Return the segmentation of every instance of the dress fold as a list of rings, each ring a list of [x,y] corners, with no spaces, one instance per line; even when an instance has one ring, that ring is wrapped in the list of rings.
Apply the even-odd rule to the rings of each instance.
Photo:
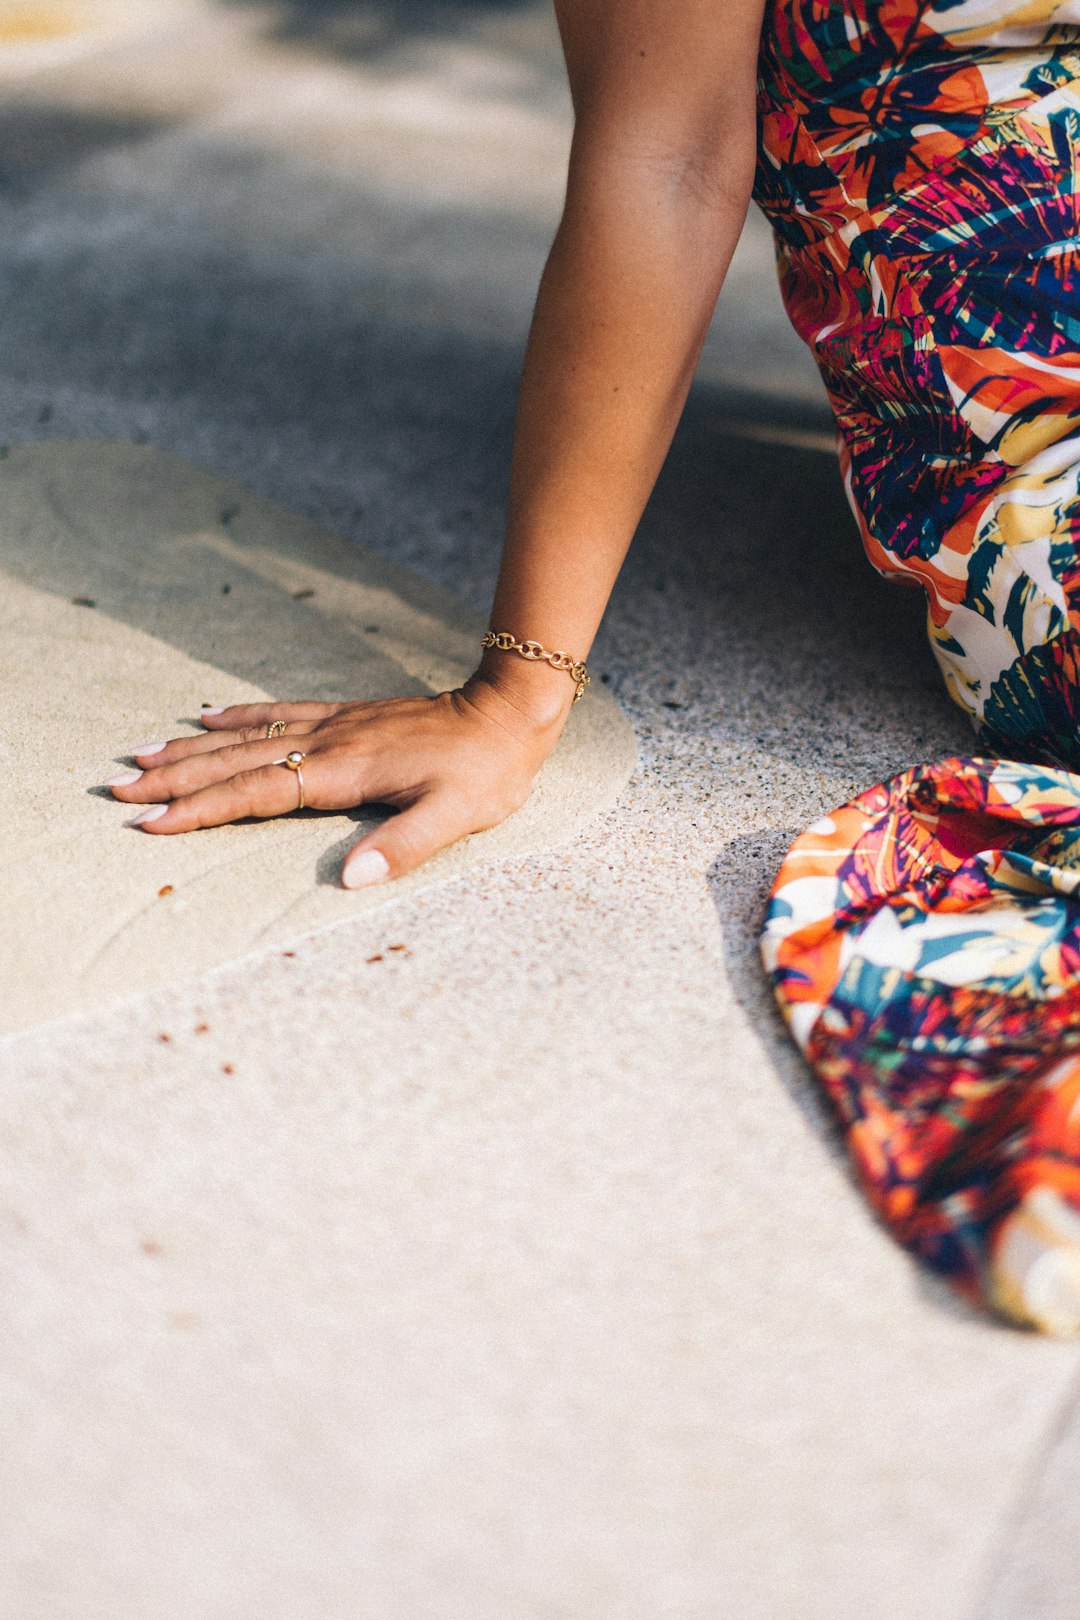
[[[902,1243],[969,1296],[1052,1333],[1080,1331],[1080,534],[1080,0],[771,0],[760,57],[757,201],[773,223],[782,293],[793,323],[816,357],[839,425],[842,474],[868,557],[879,571],[924,589],[929,641],[952,698],[970,714],[977,738],[972,756],[912,767],[814,824],[789,851],[772,891],[761,949],[789,1026],[833,1101],[869,1202]]]

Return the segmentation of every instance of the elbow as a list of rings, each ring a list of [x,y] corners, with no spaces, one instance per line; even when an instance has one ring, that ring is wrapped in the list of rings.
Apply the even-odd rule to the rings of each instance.
[[[705,139],[675,145],[667,150],[660,148],[652,157],[653,170],[674,203],[699,204],[745,215],[750,203],[755,174],[756,152],[753,140]]]
[[[634,145],[641,160],[667,192],[673,202],[692,206],[697,203],[745,213],[749,205],[755,176],[757,136],[756,105],[740,96],[677,118],[661,117],[652,122],[642,120]]]
[[[638,118],[631,127],[578,117],[570,172],[603,173],[610,182],[647,189],[674,210],[711,211],[744,217],[750,203],[756,166],[756,117],[752,106],[741,115],[729,113],[701,118],[696,124],[678,120]]]

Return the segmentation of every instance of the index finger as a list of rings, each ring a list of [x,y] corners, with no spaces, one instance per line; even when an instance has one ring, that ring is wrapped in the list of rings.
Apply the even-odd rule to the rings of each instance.
[[[200,722],[207,730],[241,730],[248,727],[266,724],[276,720],[317,721],[336,713],[344,704],[315,702],[281,703],[265,702],[261,703],[220,707],[203,705],[200,712]]]

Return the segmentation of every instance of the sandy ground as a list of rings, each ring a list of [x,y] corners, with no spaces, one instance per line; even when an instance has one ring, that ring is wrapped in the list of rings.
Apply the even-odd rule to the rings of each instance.
[[[132,812],[99,783],[102,737],[113,736],[117,767],[136,763],[128,752],[159,733],[197,735],[200,690],[242,703],[298,692],[325,701],[435,693],[459,686],[474,667],[486,620],[414,574],[397,569],[385,558],[150,446],[53,441],[11,449],[0,465],[0,679],[12,709],[0,758],[21,791],[0,803],[0,858],[13,937],[0,963],[0,1034],[115,1002],[274,945],[289,947],[306,934],[507,856],[557,846],[616,800],[637,762],[633,730],[601,682],[575,706],[521,813],[458,844],[396,883],[349,894],[339,880],[345,853],[380,819],[374,809],[282,815],[263,827],[240,823],[181,840],[124,835]],[[279,779],[289,809],[298,807],[300,778]],[[287,737],[268,752],[267,763],[289,752]]]
[[[556,852],[516,854],[184,983],[10,1036],[1,1046],[4,1447],[0,1447],[0,1613],[33,1620],[865,1620],[1058,1620],[1076,1609],[1080,1352],[985,1320],[915,1269],[868,1217],[816,1094],[767,1001],[753,947],[767,880],[795,830],[892,769],[969,742],[922,644],[919,602],[872,576],[843,503],[817,381],[777,309],[766,234],[750,223],[685,420],[592,660],[635,729],[641,762],[617,803]],[[145,444],[248,487],[484,610],[495,567],[515,382],[532,293],[557,210],[569,123],[548,16],[530,4],[71,4],[0,5],[0,443],[103,438]]]

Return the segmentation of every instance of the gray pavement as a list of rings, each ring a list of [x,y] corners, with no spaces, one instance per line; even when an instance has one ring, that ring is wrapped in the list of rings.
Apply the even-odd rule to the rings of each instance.
[[[818,1096],[769,1005],[753,944],[767,881],[795,831],[892,769],[969,743],[922,642],[919,600],[879,582],[862,559],[831,455],[820,386],[777,306],[767,232],[750,221],[683,425],[592,660],[634,724],[642,763],[621,801],[563,851],[503,863],[194,982],[21,1035],[0,1045],[6,1437],[0,1456],[0,1612],[28,1620],[553,1620],[1058,1620],[1079,1577],[1077,1347],[1040,1341],[973,1313],[909,1263],[866,1214]],[[65,26],[31,32],[0,4],[0,442],[93,437],[143,441],[235,478],[484,607],[496,567],[515,383],[533,290],[558,209],[569,122],[549,15],[531,4],[87,4]],[[412,950],[372,965],[392,937]]]

